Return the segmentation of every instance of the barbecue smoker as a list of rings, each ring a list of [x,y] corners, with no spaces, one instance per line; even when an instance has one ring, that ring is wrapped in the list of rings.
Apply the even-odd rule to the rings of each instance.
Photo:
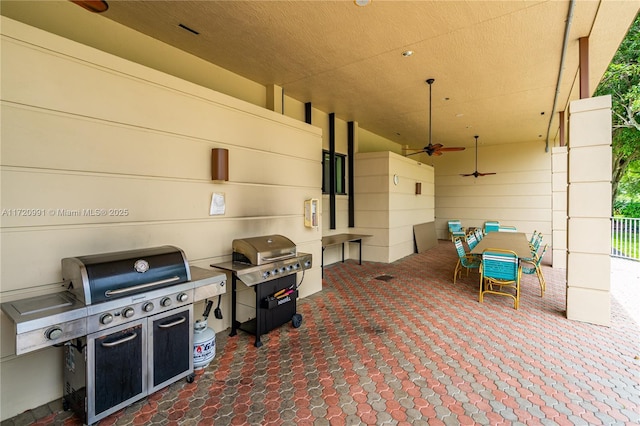
[[[159,247],[62,259],[62,275],[68,291],[51,295],[4,303],[1,309],[14,320],[16,327],[16,353],[20,354],[44,347],[59,344],[64,345],[64,407],[73,409],[86,423],[91,424],[181,378],[193,381],[193,302],[224,293],[225,274],[189,266],[183,252],[174,246]]]
[[[309,269],[312,265],[312,254],[298,253],[294,242],[281,235],[269,235],[258,237],[237,239],[232,242],[232,262],[210,265],[232,273],[232,328],[230,336],[235,336],[238,329],[256,335],[255,346],[262,347],[261,335],[289,321],[296,327],[300,325],[301,317],[296,312],[297,288],[296,273]],[[237,320],[239,302],[247,307],[250,301],[239,300],[237,281],[242,281],[246,286],[253,287],[255,294],[255,318],[242,322]]]

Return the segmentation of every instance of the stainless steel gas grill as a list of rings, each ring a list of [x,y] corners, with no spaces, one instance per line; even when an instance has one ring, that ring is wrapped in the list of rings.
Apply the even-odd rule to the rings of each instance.
[[[235,336],[239,329],[255,335],[255,347],[262,347],[261,335],[289,321],[293,322],[294,326],[299,326],[301,318],[296,312],[297,289],[296,274],[312,267],[312,254],[298,253],[296,245],[289,239],[281,235],[268,235],[254,238],[237,239],[232,242],[232,261],[210,266],[231,272],[232,276],[232,328],[230,336]],[[237,314],[238,292],[237,281],[241,281],[246,285],[254,288],[255,294],[255,318],[243,322],[237,321]]]
[[[181,378],[193,379],[193,301],[224,293],[225,276],[221,273],[189,266],[183,251],[173,245],[151,248],[68,258],[62,259],[62,275],[67,291],[51,295],[4,303],[1,308],[16,324],[16,353],[21,354],[43,347],[59,344],[64,344],[64,406],[74,410],[86,423],[91,424],[163,387]]]

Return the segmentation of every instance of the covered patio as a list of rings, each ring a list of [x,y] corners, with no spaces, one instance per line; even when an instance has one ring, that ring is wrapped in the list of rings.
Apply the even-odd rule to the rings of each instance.
[[[389,264],[349,260],[326,267],[322,291],[299,301],[298,310],[305,319],[298,330],[286,325],[263,337],[264,347],[255,349],[252,336],[242,333],[230,339],[227,330],[217,333],[217,356],[207,368],[199,372],[193,384],[180,381],[98,423],[102,425],[203,425],[252,424],[268,425],[377,424],[636,424],[640,423],[640,402],[638,383],[640,280],[640,263],[612,258],[611,327],[605,327],[566,319],[566,271],[543,265],[548,290],[541,299],[535,275],[523,275],[521,307],[515,311],[507,298],[488,297],[482,305],[478,303],[478,275],[473,272],[452,284],[452,272],[457,259],[452,241],[440,240],[435,248]],[[49,424],[78,425],[79,421],[55,402],[3,422],[1,426]]]

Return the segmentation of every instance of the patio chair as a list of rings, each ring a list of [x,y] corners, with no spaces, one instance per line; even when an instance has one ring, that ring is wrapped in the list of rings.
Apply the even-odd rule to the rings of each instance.
[[[480,228],[475,228],[474,233],[477,241],[480,242],[482,239],[484,235],[482,229]]]
[[[511,297],[514,301],[514,309],[519,309],[521,266],[520,268],[517,254],[513,251],[497,249],[488,249],[483,251],[480,269],[480,281],[479,302],[483,304],[484,294],[493,294]]]
[[[501,232],[517,232],[517,228],[514,226],[506,226],[500,225],[498,231]]]
[[[535,257],[535,255],[538,251],[543,239],[543,237],[542,233],[535,233],[535,230],[533,235],[530,241],[530,246],[532,254],[532,257]]]
[[[466,241],[469,248],[469,250],[473,250],[478,243],[478,241],[474,233],[468,233],[466,236]]]
[[[531,246],[531,243],[532,245],[534,241],[537,237],[538,231],[536,230],[534,230],[531,237],[529,242]]]
[[[484,233],[486,234],[490,232],[498,232],[500,228],[500,226],[499,222],[495,221],[486,221],[484,225]]]
[[[460,220],[451,220],[447,222],[448,224],[449,236],[452,241],[454,241],[456,237],[457,238],[465,237],[466,233],[465,228],[462,227]]]
[[[544,256],[548,247],[548,244],[545,245],[540,253],[536,253],[532,259],[521,259],[521,263],[522,273],[531,275],[536,274],[538,278],[541,292],[541,297],[543,297],[546,290],[546,282],[543,275],[542,271],[540,267],[540,263]]]
[[[455,285],[458,276],[461,277],[462,269],[465,268],[467,272],[467,277],[470,269],[478,269],[480,265],[480,259],[477,257],[472,255],[465,252],[461,238],[456,238],[454,242],[459,258],[456,265],[454,272],[453,281]]]

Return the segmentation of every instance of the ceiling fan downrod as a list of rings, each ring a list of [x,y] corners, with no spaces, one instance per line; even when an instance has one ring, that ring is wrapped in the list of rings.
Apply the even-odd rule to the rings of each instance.
[[[431,147],[432,145],[432,85],[436,79],[430,78],[426,80],[426,82],[429,86],[429,131],[428,146]]]
[[[495,172],[491,172],[483,173],[478,172],[478,165],[477,167],[478,159],[478,140],[479,136],[475,134],[474,139],[475,137],[475,171],[472,173],[466,174],[462,174],[460,175],[465,177],[470,176],[474,176],[474,179],[475,178],[488,175],[493,175],[497,174]]]

